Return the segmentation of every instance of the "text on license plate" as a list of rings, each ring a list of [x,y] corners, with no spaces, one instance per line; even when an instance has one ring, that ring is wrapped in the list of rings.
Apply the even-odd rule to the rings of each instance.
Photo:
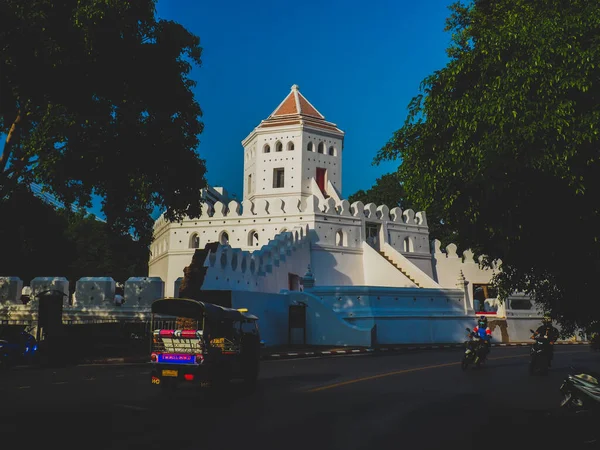
[[[178,375],[178,371],[176,370],[162,370],[162,376],[167,377],[177,377]]]

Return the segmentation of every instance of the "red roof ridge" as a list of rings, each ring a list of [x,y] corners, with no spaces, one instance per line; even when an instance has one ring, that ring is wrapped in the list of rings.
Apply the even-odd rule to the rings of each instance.
[[[325,120],[325,117],[300,93],[298,85],[293,84],[290,92],[271,114],[267,118],[291,115],[305,115],[319,118]]]
[[[300,93],[298,85],[293,84],[289,93],[271,114],[259,124],[257,128],[280,126],[291,125],[295,124],[311,126],[344,134],[341,130],[338,129],[336,124],[327,121],[323,115]]]

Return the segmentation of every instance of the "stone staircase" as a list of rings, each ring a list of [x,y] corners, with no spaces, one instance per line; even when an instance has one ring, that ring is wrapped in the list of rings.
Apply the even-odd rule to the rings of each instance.
[[[417,287],[421,287],[413,277],[412,277],[404,270],[391,259],[382,251],[378,251],[379,254],[383,257],[399,271],[411,281],[417,285]]]

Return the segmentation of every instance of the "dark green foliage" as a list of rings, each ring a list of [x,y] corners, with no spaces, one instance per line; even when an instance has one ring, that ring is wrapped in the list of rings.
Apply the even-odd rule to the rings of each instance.
[[[457,246],[503,260],[503,271],[495,280],[503,297],[515,289],[529,293],[569,329],[585,325],[600,315],[595,282],[600,276],[600,107],[600,9],[595,1],[475,0],[467,6],[454,4],[446,29],[452,32],[453,42],[448,51],[450,62],[423,81],[422,93],[413,99],[406,122],[380,151],[375,161],[402,158],[399,174],[407,193],[407,201],[419,208],[436,212],[450,228],[458,233]]]
[[[374,203],[379,206],[383,204],[388,206],[390,210],[396,207],[400,207],[403,211],[412,208],[416,212],[421,210],[415,209],[407,199],[407,195],[397,173],[390,173],[377,178],[375,184],[368,191],[360,190],[349,196],[348,200],[351,204],[360,200],[363,204]],[[435,211],[430,208],[426,213],[430,235],[430,240],[437,239],[441,241],[443,247],[453,242],[456,234],[450,230],[439,218]]]
[[[3,0],[0,4],[0,131],[8,136],[0,157],[0,199],[6,199],[18,184],[39,183],[64,203],[88,207],[93,193],[104,198],[103,211],[111,228],[124,235],[132,229],[145,244],[150,242],[152,226],[151,214],[156,207],[167,210],[166,217],[172,221],[183,216],[198,217],[200,213],[200,189],[206,186],[204,161],[197,155],[198,136],[202,131],[201,110],[190,89],[195,85],[188,77],[193,64],[200,65],[201,49],[198,38],[176,23],[156,18],[154,0],[121,1],[113,0]]]
[[[76,280],[86,276],[110,276],[120,283],[132,276],[146,276],[148,272],[148,248],[143,243],[133,240],[130,236],[114,233],[106,224],[84,214],[68,213],[64,210],[58,211],[21,187],[15,190],[8,201],[0,203],[0,215],[3,219],[0,225],[0,241],[2,245],[0,264],[0,276],[19,276],[27,286],[32,279],[41,276],[63,276],[69,279],[71,290],[74,290]]]

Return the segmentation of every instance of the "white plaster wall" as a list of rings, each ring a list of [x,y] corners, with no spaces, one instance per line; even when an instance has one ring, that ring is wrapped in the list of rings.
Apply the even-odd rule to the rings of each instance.
[[[302,134],[302,193],[305,195],[311,195],[311,187],[309,183],[311,178],[316,178],[316,168],[323,168],[328,170],[326,175],[325,186],[329,180],[335,188],[342,193],[342,158],[341,158],[343,142],[343,138],[333,133],[328,133],[324,131],[306,130]],[[325,146],[324,153],[320,155],[317,150],[319,142],[324,142]],[[327,153],[330,146],[334,146],[336,155],[332,156],[328,155]],[[308,152],[307,147],[309,142],[313,143],[313,152]]]
[[[456,244],[449,244],[446,248],[445,253],[440,250],[439,241],[435,239],[434,244],[434,251],[433,255],[435,270],[437,274],[438,283],[444,286],[449,286],[454,285],[461,271],[463,272],[466,280],[473,284],[485,284],[490,282],[495,271],[491,269],[482,269],[473,257],[473,253],[469,250],[465,250],[459,255]]]
[[[20,298],[21,298],[23,287],[23,281],[18,277],[0,277],[0,304],[6,303],[13,304],[21,304]]]
[[[461,272],[469,283],[468,288],[472,306],[474,309],[473,298],[473,284],[486,284],[490,283],[496,269],[484,269],[473,259],[473,252],[469,250],[465,250],[459,253],[456,244],[449,244],[446,248],[446,253],[442,252],[439,240],[433,240],[433,264],[435,277],[440,285],[447,287],[454,285]]]
[[[236,309],[241,308],[247,308],[248,312],[258,317],[258,321],[261,337],[265,342],[266,346],[286,345],[288,340],[289,296],[280,294],[258,292],[238,291],[233,290],[232,293],[232,307]]]
[[[331,247],[312,244],[311,249],[310,261],[312,272],[315,278],[316,283],[322,285],[365,285],[362,249]]]
[[[318,297],[334,311],[344,318],[349,319],[355,319],[359,317],[383,318],[404,317],[449,317],[464,316],[464,294],[458,289],[397,288],[373,286],[316,286],[308,292]]]
[[[298,129],[283,129],[269,131],[260,131],[252,141],[256,148],[256,152],[253,178],[256,178],[255,189],[250,195],[243,197],[253,200],[263,197],[278,197],[292,195],[300,195],[300,180],[302,164],[300,149],[300,133]],[[273,171],[277,168],[284,168],[284,188],[273,188]],[[276,144],[279,140],[283,146],[282,152],[276,152]],[[294,142],[294,150],[287,150],[288,142]],[[270,147],[270,153],[264,153],[264,147],[267,143]]]
[[[163,280],[157,277],[131,277],[124,283],[124,294],[125,304],[129,307],[150,306],[153,301],[164,297],[165,287]]]
[[[192,260],[193,252],[179,252],[170,257],[170,261],[168,273],[166,277],[161,277],[161,279],[165,281],[165,296],[174,296],[174,284],[177,279],[184,276],[184,271],[185,267],[189,266]]]
[[[328,287],[316,286],[306,292],[319,299],[326,309],[333,311],[338,318],[361,328],[369,328],[377,324],[377,343],[382,344],[464,342],[465,336],[464,328],[473,322],[475,318],[464,314],[464,294],[457,289],[391,288],[367,286],[347,287]],[[326,322],[320,326],[327,327]]]
[[[441,318],[437,317],[429,318],[410,318],[383,319],[376,320],[377,330],[377,341],[380,345],[403,344],[429,344],[452,343],[461,343],[465,341],[466,337],[466,333],[465,328],[472,323],[472,319],[467,317],[457,317]],[[363,320],[357,320],[356,323],[360,324]]]
[[[404,253],[405,257],[411,256],[408,259],[425,274],[434,281],[433,267],[433,263],[432,259],[431,254],[420,254],[412,253],[410,254]]]
[[[48,290],[55,290],[63,292],[65,296],[63,300],[63,305],[68,306],[70,302],[69,281],[64,277],[37,277],[30,281],[31,290],[30,299],[30,306],[36,307],[40,304],[36,297],[38,294]]]
[[[398,266],[402,268],[409,276],[415,280],[419,287],[430,288],[437,288],[441,287],[429,276],[429,274],[420,269],[412,260],[408,258],[409,253],[404,253],[399,252],[394,248],[385,242],[382,246],[381,250],[383,254]],[[369,246],[365,242],[362,247]]]
[[[362,240],[362,229],[363,225],[361,220],[351,217],[339,216],[336,210],[334,214],[328,214],[324,213],[315,215],[314,222],[314,227],[315,232],[313,242],[317,243],[322,246],[337,246],[337,233],[341,232],[343,236],[343,243],[342,247],[348,247],[361,248]]]
[[[388,236],[388,242],[398,251],[402,253],[410,253],[414,252],[420,254],[425,254],[430,255],[429,244],[429,237],[428,230],[418,226],[401,225],[393,222],[387,222]],[[406,252],[404,249],[404,241],[406,238],[410,238],[413,248],[412,252]]]
[[[402,287],[417,287],[414,283],[376,251],[365,243],[363,246],[363,252],[364,284],[371,286]]]
[[[252,195],[256,192],[256,157],[257,153],[256,148],[256,138],[255,137],[244,146],[244,175],[243,196],[243,200],[247,200]],[[251,185],[249,187],[248,180],[248,175],[252,175]]]
[[[172,252],[161,255],[155,258],[151,258],[151,262],[149,264],[149,271],[148,276],[153,278],[157,277],[165,281],[166,285],[165,290],[165,296],[172,296],[172,291],[170,294],[169,286],[171,279],[169,273],[170,269],[174,274],[180,266],[178,259],[183,259],[191,261],[193,250],[188,254],[179,256],[172,253]]]
[[[199,237],[199,248],[203,248],[207,243],[220,241],[223,231],[228,234],[230,246],[235,249],[245,250],[257,250],[268,244],[285,230],[308,226],[315,251],[326,251],[311,258],[313,266],[319,272],[320,284],[358,285],[366,283],[362,258],[357,258],[350,249],[362,249],[365,221],[374,221],[382,224],[383,242],[387,240],[387,229],[406,228],[411,232],[423,237],[427,236],[427,225],[424,213],[414,214],[411,209],[403,212],[398,208],[389,209],[384,205],[363,205],[360,201],[350,205],[347,200],[341,200],[335,191],[333,196],[326,199],[321,195],[312,195],[301,200],[300,197],[264,198],[242,204],[232,200],[227,206],[217,201],[213,208],[207,208],[200,218],[169,224],[162,217],[157,220],[154,231],[155,241],[152,245],[153,253],[149,263],[151,276],[158,276],[166,282],[166,295],[174,295],[174,281],[183,275],[183,270],[190,262],[195,249],[190,247],[191,238],[196,232]],[[211,283],[225,283],[228,287],[235,279],[234,289],[242,289],[255,290],[263,288],[270,292],[275,292],[288,284],[267,273],[262,279],[252,279],[236,274],[232,277],[215,273]],[[431,280],[432,269],[430,253],[413,252],[400,252],[405,259]],[[249,246],[248,236],[255,230],[258,234],[258,245]],[[343,246],[336,246],[338,230],[343,234]],[[300,271],[294,273],[301,275],[307,270],[304,266]],[[292,153],[296,150],[274,153]],[[411,250],[419,243],[415,241]],[[345,249],[341,254],[339,248]]]
[[[305,230],[295,234],[299,230],[294,229],[277,236],[267,245],[252,253],[228,247],[219,246],[214,254],[210,254],[207,261],[208,267],[202,289],[226,289],[255,291],[276,293],[289,287],[288,274],[303,276],[310,262],[310,242]]]
[[[83,306],[102,305],[114,304],[115,288],[115,281],[109,277],[85,277],[80,279],[76,282],[75,297],[75,305]]]
[[[367,347],[371,346],[371,332],[373,324],[366,321],[360,325],[353,324],[346,321],[341,318],[327,305],[316,295],[306,292],[288,292],[291,301],[302,302],[307,303],[306,316],[306,324],[307,344],[312,345],[353,346],[363,346]]]

